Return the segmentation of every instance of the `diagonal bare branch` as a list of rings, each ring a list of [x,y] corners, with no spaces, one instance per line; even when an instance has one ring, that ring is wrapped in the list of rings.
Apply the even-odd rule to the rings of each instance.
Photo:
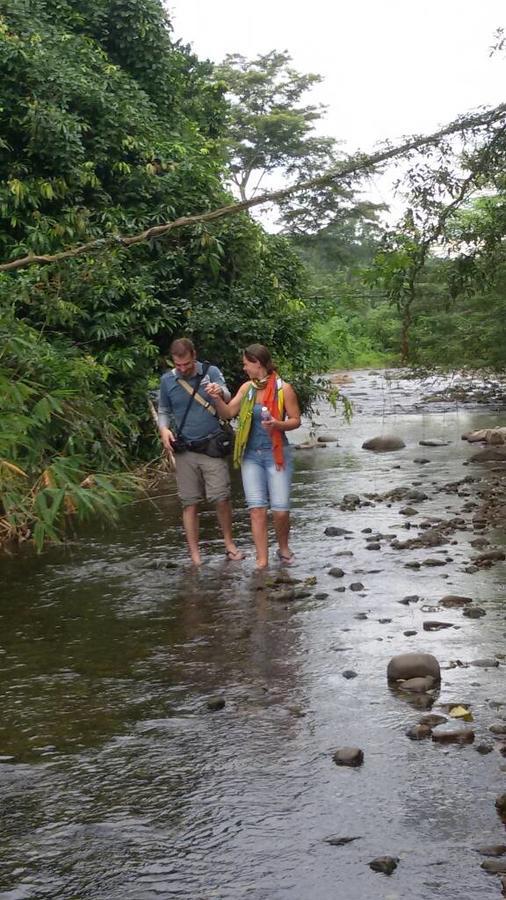
[[[440,130],[429,135],[413,137],[400,145],[389,147],[372,154],[359,154],[341,163],[334,169],[319,177],[298,183],[277,191],[265,193],[259,196],[203,213],[180,217],[172,221],[151,227],[137,234],[129,236],[117,236],[113,235],[96,239],[50,255],[38,255],[32,254],[0,264],[0,272],[22,269],[35,265],[44,265],[120,246],[127,248],[146,241],[162,237],[176,229],[215,221],[267,203],[277,202],[299,191],[313,189],[339,181],[350,176],[371,171],[380,164],[402,156],[414,150],[429,146],[448,136],[491,125],[506,117],[506,103],[481,113],[460,118]]]

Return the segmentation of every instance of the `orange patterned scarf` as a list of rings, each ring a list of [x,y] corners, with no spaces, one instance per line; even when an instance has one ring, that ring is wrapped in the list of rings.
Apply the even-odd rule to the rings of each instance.
[[[282,395],[280,399],[277,389],[278,377],[277,372],[272,372],[270,375],[264,388],[263,403],[269,410],[273,418],[282,421],[284,414]],[[273,448],[273,454],[277,469],[284,469],[284,458],[282,433],[277,429],[272,431],[271,437]]]

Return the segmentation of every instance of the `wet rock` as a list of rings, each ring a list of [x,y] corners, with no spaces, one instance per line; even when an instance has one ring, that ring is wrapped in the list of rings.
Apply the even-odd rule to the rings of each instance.
[[[420,440],[419,443],[421,446],[432,447],[442,447],[450,445],[450,441],[441,440],[437,439],[428,439],[424,440]]]
[[[306,712],[300,706],[295,705],[287,707],[287,710],[293,717],[297,718],[301,718],[306,716]]]
[[[367,614],[364,612],[360,612],[354,615],[354,619],[361,621],[367,620],[368,618]]]
[[[463,609],[463,616],[469,618],[476,619],[485,616],[487,612],[482,608],[473,606]]]
[[[424,492],[415,490],[411,490],[406,494],[406,498],[414,502],[422,502],[428,499],[428,495]]]
[[[346,494],[342,497],[341,504],[341,508],[348,509],[355,509],[360,503],[360,497],[355,494]]]
[[[344,678],[349,680],[354,678],[357,677],[358,673],[353,670],[346,670],[344,671],[343,671],[342,675]]]
[[[444,629],[453,627],[453,623],[444,622],[433,620],[428,620],[423,623],[423,631],[436,631]]]
[[[381,550],[381,544],[378,542],[371,541],[370,543],[369,541],[366,547],[367,550],[373,550],[378,551],[376,550]]]
[[[319,443],[332,443],[339,444],[338,435],[334,434],[325,433],[318,436],[317,441]]]
[[[418,514],[418,510],[414,509],[413,507],[407,506],[398,511],[401,515],[408,516],[413,516]]]
[[[329,569],[329,575],[336,578],[340,578],[344,576],[345,572],[341,568],[337,567],[333,567]]]
[[[296,593],[294,588],[280,588],[273,590],[269,591],[268,595],[268,599],[278,602],[293,602],[296,598]]]
[[[388,624],[392,622],[392,619],[390,618],[384,617],[386,618],[382,618],[378,619],[378,623],[381,624]]]
[[[491,668],[499,666],[499,661],[494,658],[479,658],[481,659],[472,660],[469,664],[476,667],[485,668]]]
[[[419,721],[419,724],[428,726],[432,729],[438,725],[445,723],[448,719],[446,717],[435,713],[425,714]]]
[[[399,602],[399,603],[404,605],[408,605],[411,603],[419,602],[420,598],[419,595],[406,595],[406,596],[402,598]]]
[[[506,554],[503,550],[497,549],[487,551],[475,557],[472,561],[475,565],[482,565],[483,563],[492,562],[502,561],[506,559]]]
[[[333,761],[339,766],[358,767],[362,765],[364,760],[364,753],[360,748],[352,747],[342,747],[335,751],[333,755]]]
[[[207,708],[211,711],[218,711],[224,708],[226,703],[225,698],[221,696],[217,696],[213,697],[209,697],[206,703]]]
[[[396,436],[392,435],[385,435],[383,436],[379,436],[369,439],[362,444],[362,449],[378,452],[387,452],[396,451],[402,449],[406,446],[403,440]]]
[[[411,727],[405,732],[407,737],[411,739],[416,741],[425,739],[431,736],[432,730],[429,725],[422,724],[418,724]]]
[[[322,449],[326,448],[326,443],[319,443],[315,440],[309,440],[304,442],[300,443],[294,445],[296,450],[305,450]]]
[[[486,755],[493,751],[493,746],[484,742],[482,742],[473,748],[481,755]]]
[[[416,630],[412,629],[408,629],[403,632],[403,635],[408,637],[417,635],[418,632]]]
[[[419,569],[421,566],[420,562],[416,561],[409,561],[404,564],[404,567],[414,569]]]
[[[495,802],[495,806],[499,813],[502,817],[506,817],[506,792],[497,798]]]
[[[315,599],[320,601],[324,600],[328,598],[329,594],[325,592],[319,592],[315,594]]]
[[[433,567],[442,566],[447,563],[447,559],[437,558],[427,558],[422,561],[422,565],[429,567]]]
[[[335,526],[327,526],[324,530],[324,535],[333,537],[338,536],[342,536],[353,533],[350,530],[343,528]]]
[[[303,599],[307,599],[313,596],[311,591],[306,588],[297,588],[294,592],[294,599],[299,600]]]
[[[506,874],[506,860],[494,859],[489,859],[491,860],[486,860],[481,863],[481,868],[491,874]]]
[[[346,589],[345,586],[340,586],[334,589],[336,590],[334,591],[339,592],[345,592]]]
[[[436,682],[440,682],[440,666],[437,660],[432,654],[415,652],[396,655],[390,661],[387,668],[387,678],[390,682],[418,677],[432,676]]]
[[[506,721],[502,722],[494,723],[489,727],[489,731],[494,734],[501,736],[506,735]]]
[[[476,463],[480,463],[492,461],[506,461],[506,448],[498,446],[496,447],[489,447],[482,450],[470,457],[470,462]]]
[[[498,428],[473,430],[472,432],[467,432],[461,435],[461,439],[471,443],[476,442],[481,442],[502,444],[506,442],[506,428],[502,427],[496,427]]]
[[[412,691],[416,693],[423,693],[432,689],[435,684],[435,680],[433,676],[428,675],[423,677],[415,677],[402,681],[399,686],[404,691]]]
[[[432,740],[439,743],[447,743],[468,744],[474,742],[475,734],[473,729],[457,722],[447,722],[437,726],[433,729],[432,736]]]
[[[500,857],[506,854],[506,845],[500,844],[501,845],[481,846],[476,848],[477,852],[484,856]]]
[[[402,692],[402,684],[398,685],[396,683],[395,688],[396,692],[413,708],[417,710],[426,710],[432,708],[434,701],[434,697],[428,693]]]
[[[440,605],[446,608],[460,608],[465,606],[473,602],[472,598],[456,595],[445,595],[439,602]]]
[[[342,551],[337,551],[335,554],[336,557],[350,557],[354,555],[352,551],[344,550]]]
[[[382,856],[374,859],[369,862],[369,866],[373,871],[389,875],[396,869],[400,858],[388,856]]]
[[[484,538],[477,538],[475,539],[470,541],[470,545],[474,548],[476,549],[480,549],[489,544],[490,542],[488,539]]]
[[[350,590],[357,592],[359,591],[364,590],[364,585],[360,582],[354,582],[349,585]]]
[[[332,835],[324,839],[326,843],[327,843],[333,846],[344,846],[347,844],[360,839],[360,836],[352,836],[350,837],[346,836],[342,836]]]
[[[413,462],[416,464],[422,465],[427,464],[431,461],[430,460],[426,458],[414,458]]]

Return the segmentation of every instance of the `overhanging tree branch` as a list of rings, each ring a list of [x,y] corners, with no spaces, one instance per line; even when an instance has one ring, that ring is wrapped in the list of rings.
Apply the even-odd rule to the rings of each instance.
[[[506,103],[482,113],[459,119],[438,131],[426,136],[414,137],[402,144],[395,147],[390,147],[370,155],[360,154],[342,163],[333,170],[322,176],[294,184],[289,187],[203,213],[180,217],[172,221],[149,228],[137,234],[129,236],[112,235],[96,239],[50,255],[38,255],[32,254],[0,264],[0,272],[4,272],[27,268],[34,265],[46,265],[120,246],[127,248],[146,241],[162,237],[177,229],[210,222],[245,211],[254,207],[281,200],[299,191],[308,190],[337,182],[349,176],[372,171],[378,165],[411,152],[431,145],[450,135],[489,126],[506,116]]]

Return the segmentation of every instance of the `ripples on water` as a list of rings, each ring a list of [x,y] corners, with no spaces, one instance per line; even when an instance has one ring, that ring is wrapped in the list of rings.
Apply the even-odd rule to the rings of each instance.
[[[466,411],[446,402],[425,406],[419,383],[358,372],[346,390],[357,406],[352,426],[344,426],[331,410],[321,409],[321,427],[339,431],[340,446],[297,454],[294,496],[294,577],[317,576],[313,596],[288,605],[272,601],[253,569],[252,555],[243,565],[225,563],[212,512],[201,516],[207,563],[197,575],[186,564],[172,483],[156,502],[133,504],[116,528],[84,534],[64,551],[56,547],[37,559],[28,552],[1,562],[0,653],[1,716],[0,721],[0,899],[57,898],[68,900],[158,900],[162,898],[284,900],[405,900],[484,900],[500,895],[497,879],[482,873],[475,845],[504,842],[493,799],[505,789],[499,754],[479,755],[472,749],[410,742],[403,733],[421,714],[386,687],[386,664],[394,653],[421,648],[435,653],[443,664],[504,652],[504,564],[473,576],[463,573],[472,532],[457,533],[452,566],[411,572],[403,566],[406,557],[384,543],[381,552],[366,551],[362,528],[407,537],[398,502],[341,512],[337,505],[344,493],[383,492],[397,485],[420,483],[429,496],[420,515],[450,515],[460,509],[463,499],[435,491],[437,486],[475,471],[461,467],[473,450],[459,439],[461,432],[496,422],[490,412]],[[469,702],[475,713],[478,743],[501,714],[488,701],[504,699],[502,670],[445,669],[439,700]],[[448,592],[472,595],[489,613],[482,621],[465,620],[458,609],[431,614],[459,627],[424,634],[422,604],[398,605],[403,595],[416,593],[429,605]],[[408,447],[400,453],[376,456],[360,450],[363,440],[383,431],[400,433]],[[330,756],[342,744],[363,747],[366,761],[360,770],[337,769]],[[384,853],[401,857],[398,869],[390,878],[370,872],[367,861]],[[248,517],[235,482],[237,532],[242,546],[250,546]],[[345,847],[329,846],[323,839],[332,834],[361,837]],[[342,525],[353,533],[340,539],[322,536],[326,524]],[[450,448],[419,448],[419,439],[445,436]],[[205,702],[213,694],[226,697],[225,709],[210,713]],[[329,565],[340,565],[346,573],[339,583],[328,574]],[[351,593],[349,583],[361,580],[365,590]],[[350,668],[359,674],[348,682],[341,675]]]

